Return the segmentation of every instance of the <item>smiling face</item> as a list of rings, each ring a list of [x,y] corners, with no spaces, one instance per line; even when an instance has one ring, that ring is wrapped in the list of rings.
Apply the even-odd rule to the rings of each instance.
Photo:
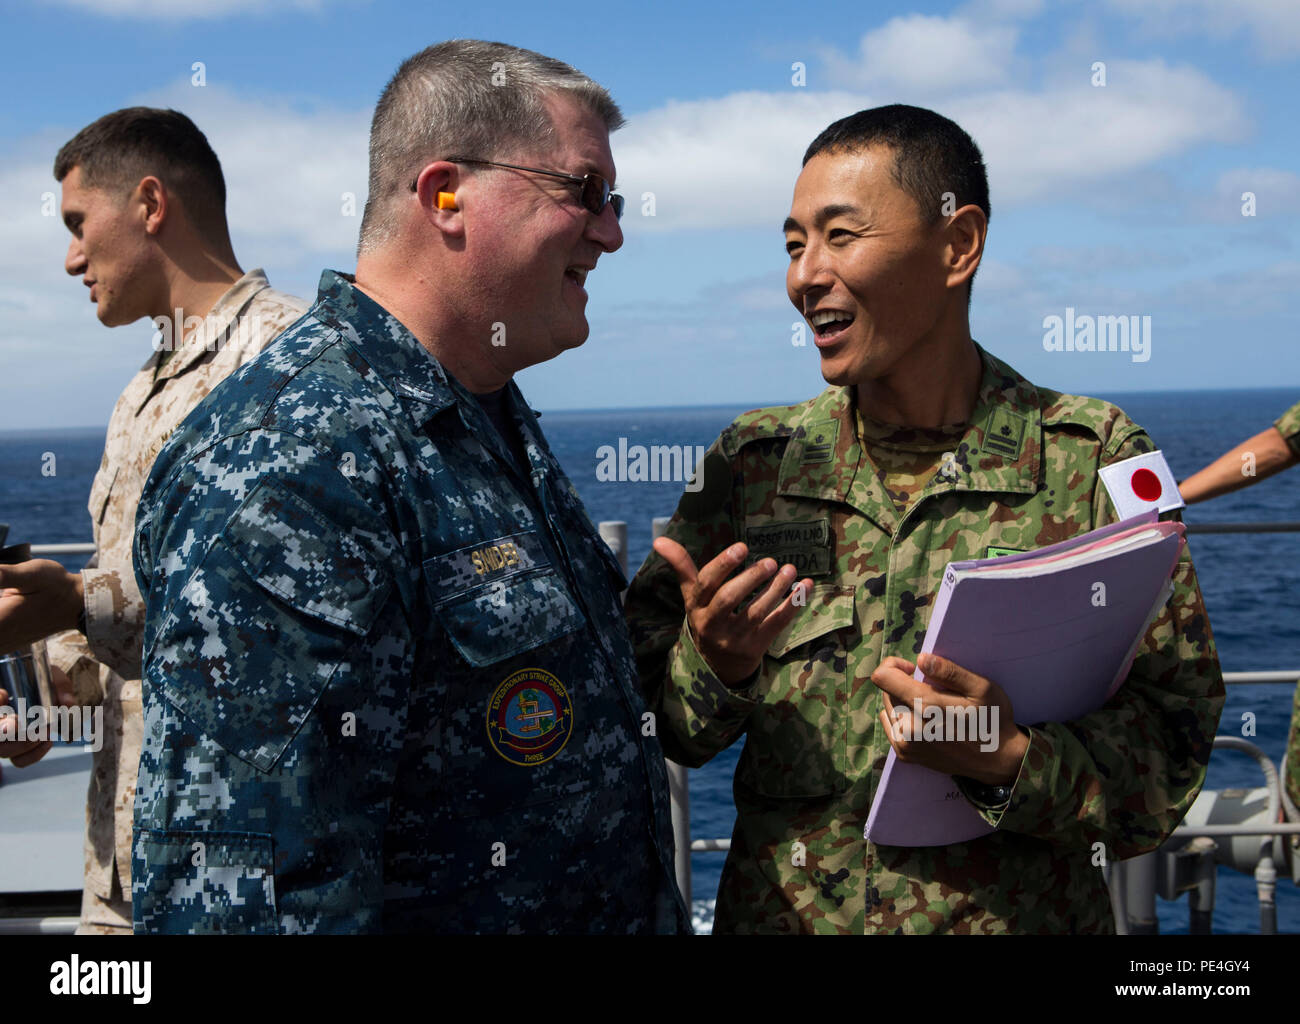
[[[151,287],[154,255],[137,205],[129,198],[119,198],[108,191],[83,185],[81,167],[75,166],[62,180],[62,218],[73,236],[65,260],[65,269],[70,275],[83,277],[83,283],[90,288],[90,300],[95,302],[98,319],[106,326],[117,326],[130,323],[151,313],[153,307]]]
[[[808,161],[798,179],[785,232],[788,255],[787,290],[791,301],[812,326],[825,380],[836,385],[859,385],[895,373],[908,362],[923,359],[954,296],[948,285],[943,217],[932,221],[923,217],[914,200],[893,180],[893,150],[875,145],[856,152],[823,152]]]
[[[463,179],[466,253],[470,258],[478,321],[505,324],[505,345],[492,354],[507,363],[511,372],[546,360],[583,343],[588,335],[586,278],[602,254],[619,249],[624,239],[611,205],[595,216],[580,203],[578,184],[526,171],[465,165],[475,173]],[[503,161],[580,176],[593,171],[612,183],[615,171],[606,128],[599,116],[569,98],[553,97],[548,104],[555,130],[550,146],[526,147],[498,157]]]

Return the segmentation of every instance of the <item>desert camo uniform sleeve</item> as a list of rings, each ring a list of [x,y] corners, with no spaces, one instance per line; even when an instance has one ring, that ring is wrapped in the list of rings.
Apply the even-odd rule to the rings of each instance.
[[[109,490],[120,492],[127,473],[121,473],[115,483],[113,475],[124,462],[138,458],[136,431],[142,395],[148,395],[147,413],[163,439],[219,381],[236,368],[250,361],[308,310],[303,300],[270,287],[261,268],[250,271],[217,303],[208,319],[220,325],[221,337],[210,345],[211,351],[160,386],[133,381],[114,409],[108,432],[109,445],[118,445],[97,476],[89,498],[92,521],[101,513]],[[140,657],[144,642],[145,603],[132,570],[114,565],[101,566],[98,551],[81,570],[86,632],[84,636],[75,630],[59,634],[57,644],[51,644],[51,662],[69,674],[79,696],[93,697],[101,689],[97,663],[106,665],[124,679],[140,679]]]
[[[214,310],[218,322],[224,323],[242,297],[242,289],[253,289],[253,294],[227,328],[217,352],[199,361],[183,374],[168,382],[162,415],[175,424],[228,373],[257,357],[271,342],[305,313],[308,306],[299,298],[270,288],[260,267],[246,274]],[[82,569],[86,629],[85,642],[93,658],[127,679],[140,678],[146,604],[132,571],[109,567],[100,568],[94,560]],[[125,412],[128,416],[135,411],[134,403],[128,403]]]
[[[98,664],[84,635],[76,630],[67,630],[49,636],[45,641],[47,657],[51,666],[64,672],[70,678],[76,705],[92,707],[101,704],[105,699],[104,689],[101,683]],[[55,695],[49,695],[52,702]]]
[[[643,691],[649,708],[662,722],[659,733],[667,758],[689,767],[699,767],[742,735],[749,712],[757,705],[757,681],[749,687],[732,690],[722,683],[701,655],[685,617],[684,604],[676,573],[666,561],[652,551],[630,586],[625,607]],[[731,461],[724,452],[725,433],[709,449],[702,464],[703,482],[699,492],[686,491],[664,534],[684,546],[699,569],[737,539],[731,516]]]
[[[103,661],[94,650],[94,645],[80,629],[69,629],[50,636],[46,643],[50,664],[66,673],[72,684],[76,704],[84,706],[101,705],[108,697],[100,667]],[[102,534],[104,513],[119,467],[111,457],[107,447],[114,437],[122,435],[134,409],[125,395],[115,403],[108,428],[105,455],[93,480],[88,502],[95,549],[81,571],[83,587],[90,578],[106,573],[100,568],[101,556],[106,550]],[[91,609],[88,593],[82,604],[88,633]],[[126,663],[139,669],[139,651],[131,651]],[[132,579],[131,590],[136,590]],[[134,640],[139,641],[138,631]]]
[[[84,644],[89,655],[99,662],[107,665],[124,678],[132,679],[140,676],[145,604],[132,573],[86,568],[81,572],[85,597],[86,629]]]
[[[980,812],[999,828],[1074,847],[1103,843],[1108,858],[1122,859],[1152,850],[1168,837],[1201,791],[1225,694],[1215,645],[1189,551],[1185,548],[1175,571],[1173,595],[1147,631],[1125,683],[1102,709],[1068,723],[1046,723],[1029,728],[1031,740],[1007,804]],[[1101,454],[1101,465],[1109,465],[1156,449],[1143,430],[1130,423],[1110,437]],[[1099,477],[1093,497],[1093,528],[1117,521],[1115,510]]]
[[[144,730],[133,848],[133,901],[136,933],[376,931],[382,925],[385,806],[403,730],[413,647],[402,602],[394,598],[395,541],[378,512],[384,498],[365,492],[384,476],[373,467],[341,473],[336,452],[282,430],[252,428],[214,440],[184,426],[158,459],[141,502],[135,552],[136,578],[147,605],[144,651]]]

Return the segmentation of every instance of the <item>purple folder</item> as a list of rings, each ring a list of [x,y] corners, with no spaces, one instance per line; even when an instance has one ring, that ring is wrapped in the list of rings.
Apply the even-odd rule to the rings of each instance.
[[[1184,543],[1182,523],[1162,523],[1150,512],[1046,548],[999,558],[953,562],[946,569],[922,648],[997,682],[1010,697],[1018,724],[1071,721],[1100,708],[1123,683],[1147,628],[1173,592],[1171,577]],[[952,777],[918,765],[900,762],[891,748],[865,827],[865,838],[880,845],[935,846],[971,840],[995,831],[965,799]]]

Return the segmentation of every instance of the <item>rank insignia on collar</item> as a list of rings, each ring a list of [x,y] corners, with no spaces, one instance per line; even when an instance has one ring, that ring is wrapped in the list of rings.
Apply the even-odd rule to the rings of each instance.
[[[803,453],[799,464],[823,463],[832,461],[840,423],[834,420],[810,424],[804,428],[803,445]]]
[[[552,674],[538,668],[526,668],[514,673],[498,685],[489,702],[486,722],[489,741],[496,752],[504,759],[516,765],[531,767],[549,761],[564,748],[573,731],[573,709],[567,688]]]
[[[1026,425],[1024,418],[1005,409],[999,408],[994,410],[986,422],[984,432],[983,449],[1013,460],[1019,456]]]

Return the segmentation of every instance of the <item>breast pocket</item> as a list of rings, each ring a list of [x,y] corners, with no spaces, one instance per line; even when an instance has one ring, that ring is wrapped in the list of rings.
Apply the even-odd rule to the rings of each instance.
[[[431,558],[424,563],[424,574],[436,615],[457,651],[472,667],[483,668],[500,663],[524,651],[536,648],[583,627],[584,617],[533,530],[487,541]]]
[[[117,465],[110,467],[106,464],[94,477],[88,503],[88,508],[94,524],[102,524],[112,491],[121,470],[121,466]]]
[[[425,577],[437,622],[445,632],[448,646],[436,645],[428,670],[436,675],[445,695],[429,766],[438,772],[440,800],[457,816],[479,816],[570,797],[594,786],[590,765],[582,751],[595,677],[584,654],[586,618],[533,531],[481,542],[425,561]]]
[[[365,638],[386,602],[392,581],[372,554],[344,531],[325,532],[311,506],[270,478],[256,485],[180,588],[167,595],[168,611],[157,631],[146,638],[146,678],[174,708],[229,753],[265,774],[273,770],[308,720],[318,700],[349,651]]]
[[[166,831],[141,829],[136,834],[133,894],[140,932],[168,934],[277,934],[279,930],[275,890],[273,838],[268,834],[196,831]]]
[[[745,745],[738,768],[738,779],[762,795],[777,797],[815,797],[842,791],[846,787],[848,714],[847,651],[854,642],[854,588],[825,584],[815,586],[804,611],[776,638],[765,656],[759,684],[761,702],[749,715]]]

